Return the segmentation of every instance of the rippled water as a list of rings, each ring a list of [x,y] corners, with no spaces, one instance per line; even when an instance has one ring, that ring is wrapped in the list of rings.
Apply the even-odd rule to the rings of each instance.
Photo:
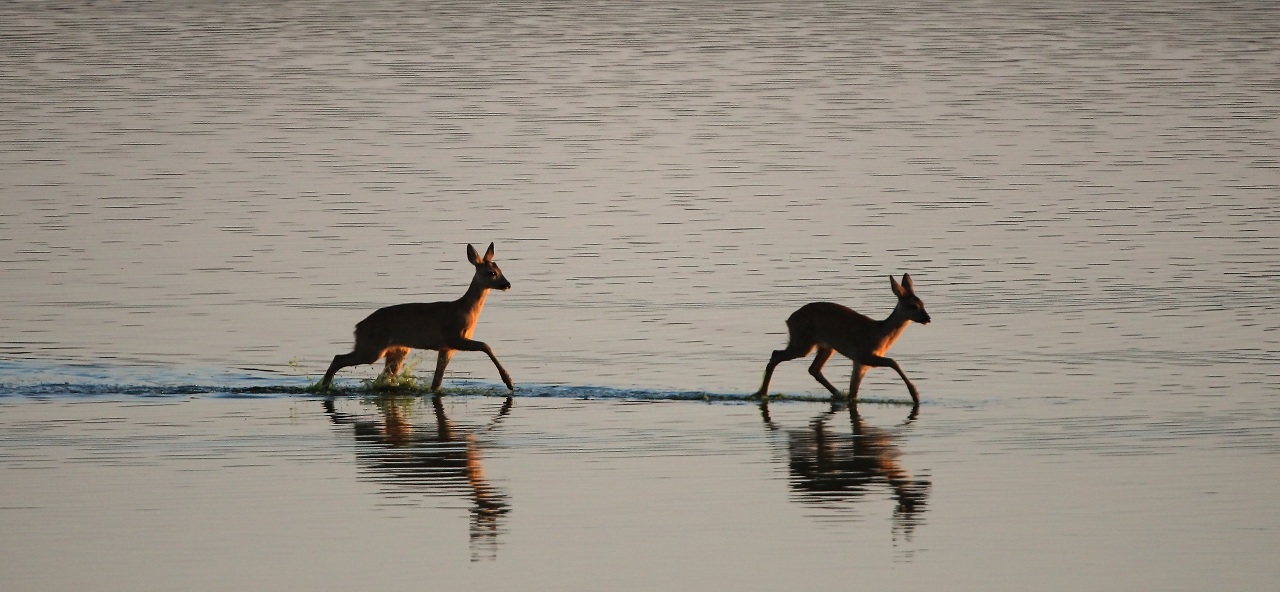
[[[315,439],[361,424],[328,421],[384,413],[368,402],[328,414],[302,392],[350,342],[353,323],[385,304],[457,298],[470,280],[464,245],[493,243],[513,290],[491,295],[475,336],[491,344],[518,384],[516,402],[555,409],[519,420],[549,423],[496,448],[529,472],[562,455],[556,430],[583,398],[601,399],[579,445],[625,452],[591,459],[618,468],[608,476],[628,485],[696,469],[662,462],[664,434],[703,471],[741,439],[772,438],[750,461],[810,482],[781,507],[852,513],[921,539],[939,528],[909,559],[924,573],[969,573],[976,589],[997,587],[954,549],[999,537],[1039,569],[1062,540],[1080,541],[1079,568],[1048,574],[1065,586],[1111,553],[1145,565],[1129,584],[1244,540],[1237,590],[1278,575],[1256,555],[1277,542],[1280,514],[1271,502],[1280,448],[1280,275],[1280,11],[1270,3],[1142,2],[601,2],[472,2],[6,3],[0,11],[0,416],[10,428],[26,413],[66,431],[50,441],[17,430],[4,439],[5,472],[30,475],[19,449],[97,458],[135,450],[123,440],[61,440],[94,433],[94,409],[122,418],[114,429],[216,450],[240,409],[257,424],[295,407]],[[894,444],[931,474],[899,485],[858,458],[813,478],[816,460],[774,459],[814,447],[820,430],[844,429],[831,450],[883,450],[823,403],[774,404],[773,415],[797,416],[770,429],[752,405],[649,404],[635,415],[620,401],[734,397],[755,391],[768,353],[785,342],[784,318],[806,301],[835,300],[878,318],[894,305],[885,276],[910,272],[935,322],[910,328],[892,353],[920,388],[925,403]],[[547,545],[547,529],[518,527],[515,516],[574,525],[563,513],[542,514],[509,472],[495,529],[500,549]],[[299,472],[353,456],[361,470],[334,479],[395,489],[374,473],[377,444],[357,439],[304,466],[270,439],[245,458]],[[739,531],[735,519],[699,523],[710,545],[776,530],[812,536],[789,517],[762,517]],[[1004,489],[1029,495],[998,500],[1031,505],[1065,493],[1056,515],[1000,521],[977,492]],[[147,419],[229,398],[207,436],[157,428]],[[446,384],[485,392],[499,380],[484,355],[455,355]],[[799,360],[779,367],[773,391],[804,396],[824,393]],[[682,539],[636,520],[611,531],[651,552]],[[438,452],[452,464],[442,490],[465,501],[466,440]],[[907,394],[893,372],[878,371],[863,386],[871,401],[903,401]],[[1142,555],[1130,533],[1196,539],[1182,550]],[[727,440],[688,444],[700,425],[722,426]],[[42,465],[72,482],[90,461]],[[884,509],[843,495],[870,482]],[[729,485],[772,481],[730,478],[697,483],[731,497]],[[5,492],[4,532],[26,516]],[[378,371],[366,366],[339,374],[347,386]],[[849,363],[837,359],[826,371],[842,387]],[[694,412],[698,423],[644,423]],[[668,507],[679,516],[695,507],[686,497]],[[923,513],[902,509],[924,489]],[[900,425],[900,417],[867,424],[878,431]],[[410,478],[412,504],[428,486]],[[429,398],[415,417],[431,426]],[[527,487],[569,488],[529,478]]]

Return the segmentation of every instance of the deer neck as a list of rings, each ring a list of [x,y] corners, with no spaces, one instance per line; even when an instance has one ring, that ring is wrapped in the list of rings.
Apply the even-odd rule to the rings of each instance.
[[[889,348],[900,336],[907,326],[911,321],[896,307],[887,319],[879,322],[880,344],[878,355],[883,355]]]
[[[470,285],[467,291],[457,302],[460,308],[472,318],[477,317],[483,307],[489,291],[489,287],[484,287],[477,281],[473,281]]]

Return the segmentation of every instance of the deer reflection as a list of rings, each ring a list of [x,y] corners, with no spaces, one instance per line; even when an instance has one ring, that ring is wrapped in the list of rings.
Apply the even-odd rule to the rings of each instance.
[[[899,535],[910,540],[926,506],[931,487],[930,481],[914,477],[900,464],[900,451],[894,442],[897,435],[891,431],[867,425],[854,404],[848,406],[851,430],[847,433],[832,422],[844,405],[841,401],[833,401],[830,409],[813,418],[806,429],[787,429],[788,461],[792,488],[800,502],[807,505],[826,506],[833,502],[858,499],[880,487],[888,487],[897,503],[893,515],[893,531],[896,539]],[[761,404],[762,417],[770,430],[778,430],[770,415],[767,400]],[[914,407],[902,426],[910,425],[918,415],[918,407]]]
[[[355,439],[361,444],[355,449],[362,475],[387,487],[386,492],[406,491],[436,496],[454,496],[469,498],[471,518],[470,539],[472,560],[496,558],[500,519],[510,508],[505,495],[485,478],[480,448],[474,430],[460,429],[448,418],[441,396],[431,397],[435,420],[434,425],[414,426],[406,414],[418,397],[381,396],[374,402],[381,418],[339,412],[332,397],[324,401],[324,409],[335,425],[353,426]],[[493,429],[510,411],[514,399],[507,397],[497,414],[484,430]]]

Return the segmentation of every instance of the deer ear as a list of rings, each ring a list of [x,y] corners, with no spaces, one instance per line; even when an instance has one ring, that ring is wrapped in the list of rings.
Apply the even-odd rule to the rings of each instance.
[[[897,281],[891,274],[890,279],[891,283],[891,287],[895,295],[900,298],[904,297],[907,293],[901,285]]]
[[[468,244],[467,249],[468,260],[474,264],[480,264],[481,260],[478,255],[474,247]]]
[[[489,245],[483,260],[484,263],[489,263],[493,261],[494,255],[494,243],[490,242],[492,243]]]
[[[914,293],[913,282],[909,275],[905,273],[902,280],[902,286],[907,293]]]

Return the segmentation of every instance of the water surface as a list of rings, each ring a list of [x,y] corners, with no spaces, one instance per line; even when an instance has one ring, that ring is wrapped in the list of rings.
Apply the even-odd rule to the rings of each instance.
[[[428,548],[448,555],[428,573],[463,587],[509,583],[517,573],[550,587],[695,587],[713,582],[764,588],[919,576],[918,587],[1013,588],[1034,577],[1051,587],[1255,589],[1278,576],[1265,556],[1280,528],[1274,498],[1280,405],[1277,223],[1280,219],[1280,15],[1270,3],[711,2],[341,3],[290,2],[95,4],[8,2],[0,11],[0,418],[6,426],[0,520],[9,545],[23,548],[27,590],[92,580],[95,570],[50,569],[98,557],[110,532],[137,533],[113,551],[121,588],[136,589],[147,549],[193,568],[209,547],[173,544],[177,537],[227,542],[244,580],[193,580],[224,588],[303,579],[421,584],[425,575],[407,567]],[[491,344],[519,386],[509,414],[497,420],[496,373],[484,355],[455,355],[445,384],[460,387],[458,421],[493,427],[422,453],[414,435],[397,447],[354,436],[388,415],[355,388],[378,368],[345,369],[333,411],[303,390],[350,344],[353,323],[381,305],[457,298],[470,278],[464,245],[493,243],[513,290],[490,296],[475,336]],[[882,318],[894,304],[886,276],[910,272],[935,322],[910,328],[892,351],[925,400],[914,420],[897,376],[882,369],[867,376],[861,436],[848,410],[813,401],[774,403],[768,424],[754,405],[731,402],[755,390],[769,353],[785,343],[784,318],[805,302],[830,299]],[[772,390],[803,400],[824,394],[800,360],[780,366]],[[405,463],[448,465],[438,480],[380,475],[375,468],[403,449]],[[441,429],[430,398],[418,398],[403,420],[429,441]],[[497,510],[478,510],[467,462],[478,449]],[[357,565],[377,549],[406,570],[372,574]],[[895,449],[910,479],[865,459]],[[301,513],[351,527],[346,545],[322,522],[304,528]],[[843,387],[850,363],[835,359],[826,374]],[[643,571],[635,556],[660,557],[669,570]],[[854,457],[824,465],[818,450]],[[979,570],[1008,555],[1007,572]]]

